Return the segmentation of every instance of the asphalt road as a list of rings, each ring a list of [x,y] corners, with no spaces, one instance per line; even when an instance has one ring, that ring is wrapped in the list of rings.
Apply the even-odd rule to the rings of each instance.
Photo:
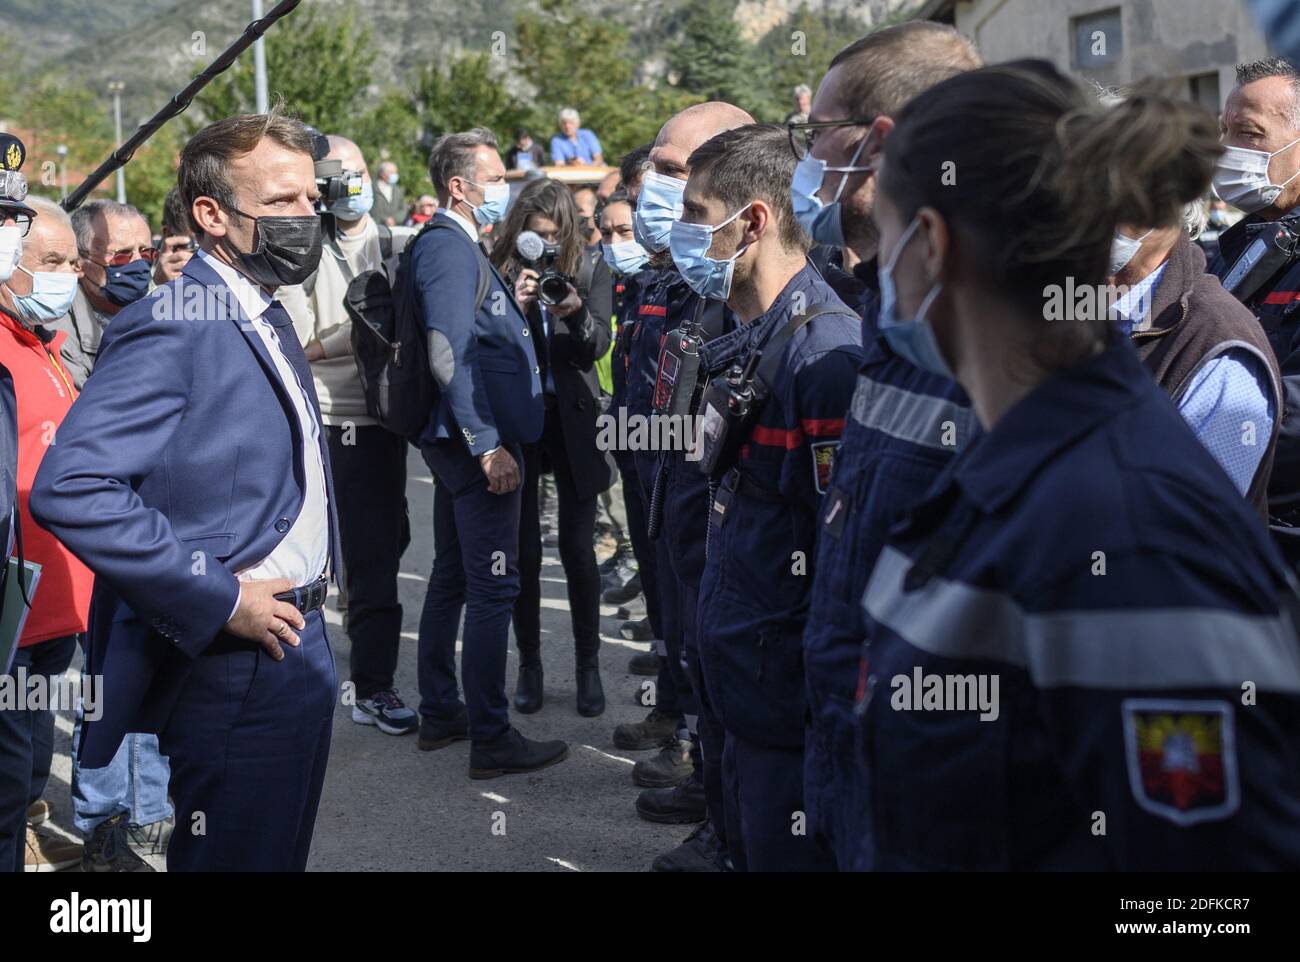
[[[643,719],[648,709],[637,700],[646,679],[626,673],[628,657],[650,646],[619,639],[614,608],[602,608],[602,673],[608,708],[600,718],[586,719],[576,713],[572,640],[563,573],[554,549],[546,549],[542,574],[542,621],[546,706],[531,717],[512,713],[512,720],[528,737],[567,740],[570,754],[561,764],[535,774],[474,781],[467,778],[469,742],[460,742],[435,752],[418,751],[415,736],[389,736],[352,722],[350,708],[340,703],[336,710],[330,765],[317,820],[310,871],[639,871],[647,869],[654,856],[676,845],[692,827],[655,825],[638,819],[633,804],[639,790],[631,783],[632,762],[648,755],[617,750],[610,739],[615,724]],[[417,705],[416,644],[419,617],[432,558],[432,478],[417,453],[411,449],[407,486],[413,541],[403,557],[399,587],[403,610],[403,639],[395,683],[412,708]],[[70,716],[56,716],[56,757],[46,798],[55,810],[49,827],[63,835],[70,832]],[[349,645],[333,595],[327,605],[328,630],[342,681],[346,680]],[[511,640],[506,689],[512,693],[517,659]]]

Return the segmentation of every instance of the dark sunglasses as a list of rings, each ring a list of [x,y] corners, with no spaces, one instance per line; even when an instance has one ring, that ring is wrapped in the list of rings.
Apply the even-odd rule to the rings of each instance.
[[[105,262],[91,261],[102,267],[123,267],[137,259],[142,259],[152,265],[159,257],[159,249],[153,246],[143,246],[116,252]]]
[[[812,149],[816,137],[821,131],[848,126],[872,126],[877,118],[869,119],[853,119],[829,121],[796,123],[792,122],[787,124],[790,146],[796,160],[802,161]]]

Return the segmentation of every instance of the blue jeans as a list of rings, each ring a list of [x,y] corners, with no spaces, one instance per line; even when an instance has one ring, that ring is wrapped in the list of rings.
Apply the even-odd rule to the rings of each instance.
[[[173,811],[168,799],[170,768],[167,758],[160,754],[158,736],[151,734],[132,733],[126,736],[110,764],[104,768],[86,769],[81,767],[78,757],[83,710],[79,704],[73,731],[71,792],[74,812],[74,828],[89,841],[98,825],[122,812],[129,812],[129,820],[135,824],[148,825],[171,816]]]

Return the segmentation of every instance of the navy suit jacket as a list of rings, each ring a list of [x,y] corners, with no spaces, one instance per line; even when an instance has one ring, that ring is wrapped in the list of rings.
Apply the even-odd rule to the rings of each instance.
[[[482,306],[475,312],[479,257],[474,242],[455,221],[440,212],[434,218],[450,227],[425,231],[412,247],[409,281],[428,332],[430,355],[437,395],[430,420],[420,440],[427,443],[455,437],[460,439],[474,458],[501,444],[531,443],[541,437],[544,415],[538,366],[529,326],[506,283],[489,263],[490,285]]]
[[[31,513],[96,574],[88,635],[86,672],[103,675],[102,717],[83,729],[82,757],[88,768],[108,765],[126,732],[159,732],[167,721],[193,659],[216,639],[236,604],[239,587],[233,572],[262,561],[284,537],[303,504],[302,433],[290,399],[264,343],[218,274],[196,255],[180,277],[118,313],[106,330],[96,366],[44,457],[30,496]],[[273,326],[319,417],[311,373],[287,312],[273,308],[263,317]],[[321,445],[330,511],[331,565],[336,576],[340,570],[331,473],[322,429]]]

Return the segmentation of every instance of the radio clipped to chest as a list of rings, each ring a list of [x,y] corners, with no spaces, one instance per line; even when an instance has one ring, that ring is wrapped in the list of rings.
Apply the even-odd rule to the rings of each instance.
[[[701,423],[697,432],[697,449],[692,453],[704,474],[714,481],[719,480],[736,464],[741,448],[749,438],[766,405],[787,346],[796,332],[818,315],[843,312],[835,308],[825,308],[808,313],[797,314],[744,359],[738,361],[724,374],[711,380],[705,388],[700,406]]]
[[[705,340],[700,318],[705,302],[701,297],[692,317],[667,334],[660,352],[654,392],[653,405],[656,414],[685,417],[692,414],[699,377],[700,356],[699,351]]]

